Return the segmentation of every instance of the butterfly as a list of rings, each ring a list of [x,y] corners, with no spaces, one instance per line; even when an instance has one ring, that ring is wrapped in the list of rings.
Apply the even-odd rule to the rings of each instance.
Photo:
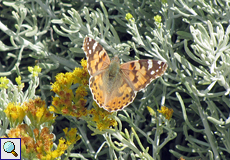
[[[163,75],[167,68],[167,64],[165,62],[151,59],[146,59],[136,60],[121,64],[119,59],[116,54],[111,61],[106,51],[100,44],[90,37],[85,37],[83,44],[83,49],[87,58],[87,68],[90,75],[89,85],[93,98],[100,107],[110,112],[118,111],[123,109],[131,103],[132,103],[136,96],[137,92],[143,89],[149,85],[153,80]]]

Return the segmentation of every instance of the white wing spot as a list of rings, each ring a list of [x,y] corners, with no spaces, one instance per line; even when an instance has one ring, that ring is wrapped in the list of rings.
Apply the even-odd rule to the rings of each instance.
[[[162,61],[160,61],[156,62],[160,65],[162,64]]]
[[[89,36],[89,42],[92,41],[92,40]]]
[[[89,50],[89,46],[87,46],[88,51]]]
[[[93,48],[93,52],[94,52],[98,44],[96,41],[93,45],[92,50]]]
[[[86,45],[89,46],[89,42],[87,42]]]
[[[152,68],[153,67],[153,63],[152,60],[148,60],[148,70]]]
[[[159,69],[161,69],[161,66],[159,66]]]
[[[89,54],[91,54],[93,52],[90,50],[88,50]]]
[[[151,75],[155,74],[155,71],[151,71],[150,73]]]
[[[156,72],[160,71],[158,70],[157,68]]]

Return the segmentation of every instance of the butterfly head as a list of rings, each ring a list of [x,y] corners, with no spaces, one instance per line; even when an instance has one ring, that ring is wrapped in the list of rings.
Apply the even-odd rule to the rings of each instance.
[[[115,62],[120,63],[120,59],[119,59],[118,55],[115,55],[111,61],[111,62]]]

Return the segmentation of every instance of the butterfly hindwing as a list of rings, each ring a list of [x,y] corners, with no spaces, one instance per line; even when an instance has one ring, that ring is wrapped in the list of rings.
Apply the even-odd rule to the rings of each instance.
[[[133,101],[136,95],[136,91],[133,90],[126,82],[121,76],[120,79],[118,82],[110,86],[107,86],[107,81],[105,80],[103,81],[104,78],[102,77],[107,73],[102,73],[91,77],[90,80],[90,87],[92,94],[93,92],[93,97],[94,99],[100,107],[102,107],[108,111],[116,111],[121,110]],[[109,87],[112,87],[112,89],[109,89]]]

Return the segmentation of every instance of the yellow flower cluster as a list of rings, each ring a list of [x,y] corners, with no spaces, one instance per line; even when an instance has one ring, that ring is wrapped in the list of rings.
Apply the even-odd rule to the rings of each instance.
[[[6,77],[0,77],[0,89],[3,88],[7,89],[8,88],[7,83],[8,85],[9,81]]]
[[[82,86],[87,86],[89,82],[88,83],[89,77],[89,75],[87,67],[87,61],[83,59],[81,61],[82,68],[75,68],[74,72],[73,70],[74,80],[74,84],[78,83],[84,85]]]
[[[161,24],[162,19],[160,15],[155,15],[157,16],[154,16],[155,23],[159,29],[160,28],[162,27],[162,22]]]
[[[16,105],[18,104],[13,103],[9,103],[7,107],[4,111],[11,124],[11,126],[15,126],[22,123],[23,120],[26,114],[27,108],[28,110],[27,106],[20,106],[20,104]]]
[[[36,149],[34,139],[31,137],[33,133],[29,126],[26,124],[20,124],[15,128],[11,129],[8,134],[7,136],[8,137],[4,136],[0,138],[7,138],[7,137],[12,138],[21,138],[21,153],[24,158],[26,158],[30,159],[34,157],[36,157]]]
[[[96,125],[97,129],[101,131],[107,129],[109,129],[110,126],[117,126],[117,121],[114,119],[110,117],[113,114],[103,109],[98,107],[98,106],[94,101],[94,104],[92,104],[96,107],[94,108],[92,108],[89,112],[91,115],[91,120],[96,123]]]
[[[80,138],[77,134],[76,136],[77,130],[72,128],[68,133],[66,128],[64,131],[66,135],[67,139],[66,141],[64,138],[59,139],[59,144],[56,150],[52,151],[53,143],[53,139],[54,137],[47,127],[41,128],[44,123],[49,124],[53,124],[55,117],[48,110],[46,105],[44,100],[43,102],[40,98],[36,98],[35,100],[31,100],[22,104],[21,106],[13,103],[9,103],[7,107],[4,111],[11,124],[17,125],[17,127],[10,130],[7,137],[12,138],[21,138],[22,154],[23,158],[31,159],[35,158],[47,160],[54,159],[61,156],[68,148],[77,142]],[[31,122],[31,126],[29,126],[26,124],[21,124],[26,114],[28,118],[29,118]],[[6,136],[5,136],[1,138],[6,138]],[[35,129],[32,130],[31,127]]]
[[[87,115],[87,111],[85,107],[87,100],[83,98],[88,94],[86,90],[88,83],[89,75],[87,69],[87,64],[85,60],[81,60],[81,64],[84,68],[77,68],[72,72],[63,73],[59,73],[56,77],[56,81],[52,84],[52,91],[53,91],[59,96],[53,97],[52,105],[49,110],[56,113],[60,114],[73,116],[79,118],[83,116]],[[74,94],[71,88],[72,85],[78,83],[79,85]]]
[[[77,133],[77,129],[75,128],[71,128],[71,129],[68,133],[68,128],[67,128],[63,129],[63,130],[65,134],[65,136],[67,140],[66,144],[68,145],[75,144],[79,139],[80,141],[80,136],[75,133]]]
[[[38,73],[40,73],[42,69],[38,66],[36,65],[34,68],[30,66],[28,67],[28,71],[32,73],[33,77],[37,77],[38,75]]]
[[[18,85],[18,87],[20,90],[24,88],[24,83],[21,82],[21,76],[19,76],[15,78],[15,80]]]
[[[40,131],[36,128],[32,131],[30,127],[26,124],[19,124],[15,129],[11,129],[8,134],[9,139],[10,138],[21,138],[21,153],[24,158],[30,159],[34,159],[35,157],[39,159],[45,160],[49,160],[57,158],[61,156],[69,147],[70,146],[76,143],[80,138],[80,137],[76,135],[77,131],[76,129],[71,129],[68,133],[66,128],[64,131],[67,136],[67,140],[61,137],[59,140],[59,143],[56,150],[52,150],[53,144],[54,135],[51,133],[47,127],[45,127]],[[5,136],[1,137],[4,138],[8,138]]]
[[[16,125],[21,124],[25,116],[26,115],[27,115],[31,122],[31,126],[32,124],[35,128],[39,128],[40,125],[46,122],[51,123],[55,118],[55,116],[49,112],[45,103],[45,101],[43,101],[39,98],[34,99],[36,100],[31,100],[28,102],[24,102],[22,105],[13,103],[9,103],[7,107],[4,111],[11,124],[11,127],[16,127]]]
[[[160,23],[161,23],[162,19],[161,16],[157,15],[155,16],[154,17],[155,22]]]
[[[162,106],[160,111],[158,108],[158,112],[163,114],[165,117],[165,118],[169,120],[170,119],[171,119],[173,112],[174,112],[172,108],[170,108],[170,109],[164,106]]]
[[[47,142],[47,146],[46,143],[44,146],[44,144],[37,147],[37,150],[40,151],[38,155],[36,156],[40,159],[49,160],[57,158],[61,156],[69,147],[74,145],[79,139],[80,141],[80,136],[77,135],[77,130],[76,128],[72,128],[68,133],[68,128],[67,128],[63,130],[65,132],[66,138],[65,140],[62,136],[59,140],[59,143],[56,150],[51,150],[53,145],[48,141],[44,141],[47,139],[48,140],[52,138],[53,139],[49,134],[44,135],[41,137],[42,134],[40,134],[41,139],[45,142]],[[51,142],[53,141],[49,141]],[[70,137],[72,138],[69,138]],[[69,139],[71,140],[68,140]]]
[[[47,108],[45,101],[41,100],[41,98],[39,97],[34,100],[30,100],[29,102],[25,102],[23,103],[23,107],[27,108],[27,110],[26,114],[30,120],[32,125],[36,128],[39,128],[42,123],[48,122],[49,124],[54,122],[54,121],[56,117],[52,114],[51,114]]]

